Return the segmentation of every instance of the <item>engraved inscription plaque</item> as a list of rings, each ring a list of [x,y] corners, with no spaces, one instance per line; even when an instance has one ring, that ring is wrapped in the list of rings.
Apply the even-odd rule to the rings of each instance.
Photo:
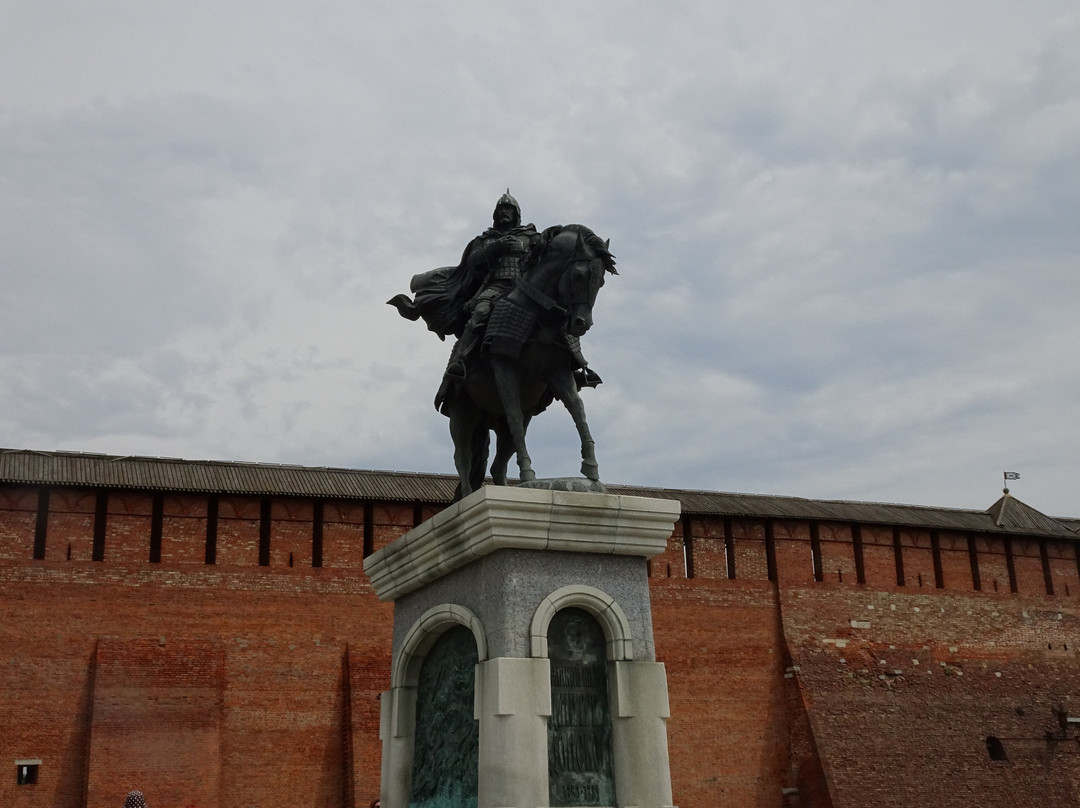
[[[474,637],[467,628],[460,626],[449,630],[436,641],[423,662],[417,688],[415,737],[410,808],[476,808],[478,789],[478,723],[474,718],[474,669],[478,659]]]
[[[552,713],[548,727],[550,805],[555,807],[578,806],[615,806],[615,796],[611,749],[611,720],[608,700],[604,633],[598,621],[587,612],[576,608],[568,608],[558,612],[551,622],[548,634],[551,681]]]

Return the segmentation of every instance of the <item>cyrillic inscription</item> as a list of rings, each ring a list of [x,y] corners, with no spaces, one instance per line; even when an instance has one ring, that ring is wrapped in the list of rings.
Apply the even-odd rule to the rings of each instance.
[[[549,626],[548,641],[551,668],[552,712],[548,727],[550,804],[555,807],[576,806],[614,806],[615,799],[611,751],[611,723],[607,692],[605,638],[601,626],[593,616],[581,609],[569,608],[557,613]]]

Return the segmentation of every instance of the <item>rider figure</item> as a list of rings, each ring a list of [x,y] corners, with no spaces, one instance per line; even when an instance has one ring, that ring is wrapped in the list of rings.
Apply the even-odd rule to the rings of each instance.
[[[465,380],[466,360],[480,342],[495,300],[513,288],[521,273],[522,264],[530,248],[540,237],[533,224],[522,225],[520,207],[509,191],[498,200],[493,213],[493,226],[472,241],[466,249],[462,264],[477,284],[477,290],[463,306],[468,318],[460,337],[453,348],[445,376],[451,380]]]
[[[458,336],[434,404],[441,410],[455,385],[465,379],[468,360],[483,340],[486,327],[496,300],[514,287],[521,275],[524,262],[531,248],[542,239],[533,224],[521,224],[520,206],[508,191],[497,201],[493,214],[493,226],[469,242],[457,267],[444,267],[414,276],[411,286],[414,296],[398,295],[387,302],[396,307],[401,315],[411,320],[423,319],[431,330],[443,338],[451,333]],[[596,386],[601,380],[586,364],[577,337],[565,336],[575,369],[574,374],[579,386]]]

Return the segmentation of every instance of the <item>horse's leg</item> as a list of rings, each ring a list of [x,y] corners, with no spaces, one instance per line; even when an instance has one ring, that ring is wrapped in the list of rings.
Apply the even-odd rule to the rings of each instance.
[[[526,420],[523,415],[521,407],[520,380],[517,367],[513,361],[500,357],[492,356],[490,360],[509,435],[512,439],[513,449],[516,453],[519,470],[519,477],[522,482],[529,482],[535,480],[535,476],[525,442]]]
[[[470,472],[471,486],[474,491],[479,489],[483,486],[490,443],[490,433],[483,418],[478,418],[474,430],[472,438],[472,463]]]
[[[588,480],[599,481],[598,466],[595,455],[595,445],[587,423],[585,410],[570,368],[566,367],[558,370],[549,378],[549,383],[557,398],[561,400],[573,419],[580,437],[582,462],[581,472]]]
[[[461,403],[465,397],[459,397],[449,411],[450,431],[454,447],[454,460],[459,479],[459,498],[463,498],[475,491],[474,478],[475,456],[476,447],[474,439],[479,419],[474,409]]]
[[[495,425],[496,443],[495,452],[490,470],[494,484],[503,486],[507,485],[507,471],[509,459],[513,454],[513,447],[512,438],[504,422],[501,420]]]
[[[501,419],[495,427],[496,439],[496,449],[491,468],[493,482],[497,485],[507,485],[507,471],[509,459],[514,453],[513,439],[505,422]],[[523,420],[526,433],[531,416],[524,416]]]

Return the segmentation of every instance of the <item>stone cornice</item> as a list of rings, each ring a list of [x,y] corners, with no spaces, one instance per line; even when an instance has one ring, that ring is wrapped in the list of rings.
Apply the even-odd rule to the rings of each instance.
[[[501,548],[625,555],[651,558],[664,551],[680,511],[679,501],[619,495],[486,486],[369,556],[363,566],[380,600],[394,600],[447,573]]]

